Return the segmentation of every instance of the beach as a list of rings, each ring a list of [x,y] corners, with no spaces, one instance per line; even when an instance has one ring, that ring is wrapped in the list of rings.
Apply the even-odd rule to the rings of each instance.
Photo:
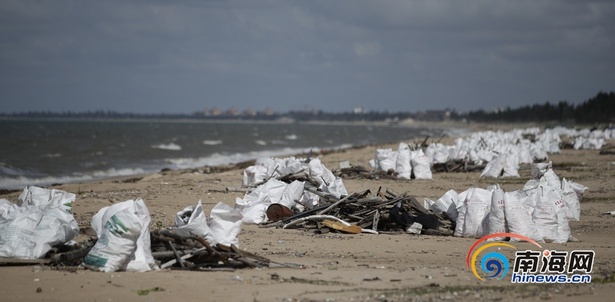
[[[303,268],[238,269],[231,272],[211,272],[164,270],[140,273],[132,272],[101,273],[83,269],[71,270],[53,269],[46,266],[0,266],[3,280],[0,284],[0,295],[3,301],[329,301],[514,301],[518,300],[609,301],[615,294],[615,241],[613,235],[615,216],[602,213],[615,210],[615,154],[601,155],[599,150],[562,149],[560,154],[548,154],[557,175],[588,187],[581,202],[580,221],[570,221],[571,234],[579,241],[560,244],[542,242],[542,248],[550,250],[591,250],[595,252],[591,284],[512,284],[509,279],[481,281],[466,266],[465,257],[477,238],[404,234],[352,234],[338,233],[316,234],[311,230],[270,228],[244,224],[238,238],[240,248],[277,262],[301,264]],[[207,214],[219,201],[231,206],[245,194],[233,189],[241,187],[245,163],[219,166],[172,170],[79,183],[56,184],[48,187],[78,194],[72,209],[80,227],[88,227],[93,215],[103,207],[130,199],[143,198],[151,215],[153,225],[171,226],[178,211],[201,200]],[[484,188],[498,183],[506,192],[521,189],[530,177],[530,165],[521,165],[518,178],[480,178],[480,172],[456,173],[434,173],[431,180],[375,179],[342,179],[348,193],[385,188],[401,193],[406,192],[421,201],[425,198],[436,200],[451,189],[461,192],[472,187]],[[368,166],[377,148],[397,148],[397,144],[377,145],[325,152],[319,156],[323,164],[331,170],[339,168],[340,162],[347,161],[352,165]],[[6,190],[0,197],[16,202],[21,191]],[[525,241],[514,244],[519,250],[536,248]],[[442,142],[451,144],[455,138],[447,137]],[[87,235],[81,234],[76,240],[85,240]]]

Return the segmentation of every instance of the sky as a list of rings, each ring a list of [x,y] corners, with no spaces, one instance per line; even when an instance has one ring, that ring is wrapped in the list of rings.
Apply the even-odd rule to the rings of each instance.
[[[98,110],[139,113],[191,113],[208,109],[269,109],[280,112],[295,110],[321,110],[329,112],[348,112],[357,107],[382,112],[454,109],[461,112],[558,102],[581,103],[601,92],[615,91],[615,1],[529,0],[508,1],[468,0],[391,1],[339,0],[254,0],[236,1],[160,0],[107,1],[69,0],[60,1],[0,0],[0,112],[9,113],[31,111],[93,111]]]

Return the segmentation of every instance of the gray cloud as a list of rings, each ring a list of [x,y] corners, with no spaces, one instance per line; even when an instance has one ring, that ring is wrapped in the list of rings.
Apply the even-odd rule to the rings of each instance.
[[[448,108],[463,110],[521,105],[564,100],[580,103],[601,91],[615,90],[615,32],[615,4],[610,1],[245,1],[27,1],[3,1],[0,10],[0,95],[3,112],[34,110],[113,110],[123,112],[190,112],[204,108],[271,108],[283,111],[307,108],[342,111],[358,106],[376,110],[418,110]]]

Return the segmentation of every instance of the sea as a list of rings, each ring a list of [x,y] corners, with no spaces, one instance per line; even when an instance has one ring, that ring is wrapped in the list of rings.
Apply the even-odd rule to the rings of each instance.
[[[30,185],[43,186],[60,183],[78,183],[114,177],[157,172],[166,169],[182,169],[231,164],[252,160],[262,157],[283,157],[315,151],[336,150],[362,146],[404,142],[421,142],[426,136],[437,138],[460,130],[443,127],[408,126],[397,123],[355,123],[351,124],[335,123],[267,122],[191,120],[145,120],[141,119],[107,120],[61,119],[1,119],[0,124],[0,189],[10,190],[23,188]]]

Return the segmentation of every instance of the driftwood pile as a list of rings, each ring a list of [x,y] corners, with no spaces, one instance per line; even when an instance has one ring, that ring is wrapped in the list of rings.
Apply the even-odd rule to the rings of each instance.
[[[156,230],[151,233],[151,240],[152,255],[160,264],[160,268],[180,269],[204,271],[230,271],[242,268],[285,267],[301,267],[300,265],[274,262],[269,259],[240,249],[234,245],[229,246],[221,244],[211,246],[204,238],[197,236],[188,237],[179,235],[170,230]]]
[[[307,181],[304,189],[321,196],[326,202],[316,207],[296,213],[280,204],[272,204],[267,211],[268,221],[260,225],[264,227],[302,228],[320,233],[334,232],[355,233],[408,233],[450,236],[454,233],[455,223],[444,213],[434,213],[424,208],[415,197],[406,193],[398,194],[388,189],[380,188],[376,194],[371,194],[370,190],[351,194],[342,198],[336,198],[331,195],[319,191]]]
[[[386,171],[372,169],[368,169],[362,166],[352,166],[350,167],[341,168],[333,171],[334,175],[343,179],[371,179],[375,180],[382,179],[392,179],[394,180],[399,179],[398,173],[392,170]],[[434,163],[431,169],[433,173],[456,172],[481,172],[486,166],[486,164],[479,164],[473,163],[467,160],[449,160],[445,163]]]
[[[486,163],[480,164],[472,163],[466,160],[449,160],[445,163],[435,163],[432,167],[432,172],[440,173],[447,172],[479,172],[483,171],[486,166]]]
[[[375,180],[382,179],[398,179],[398,173],[392,170],[388,171],[377,170],[373,169],[368,169],[362,166],[352,166],[338,169],[333,171],[334,175],[343,179],[371,179]]]

